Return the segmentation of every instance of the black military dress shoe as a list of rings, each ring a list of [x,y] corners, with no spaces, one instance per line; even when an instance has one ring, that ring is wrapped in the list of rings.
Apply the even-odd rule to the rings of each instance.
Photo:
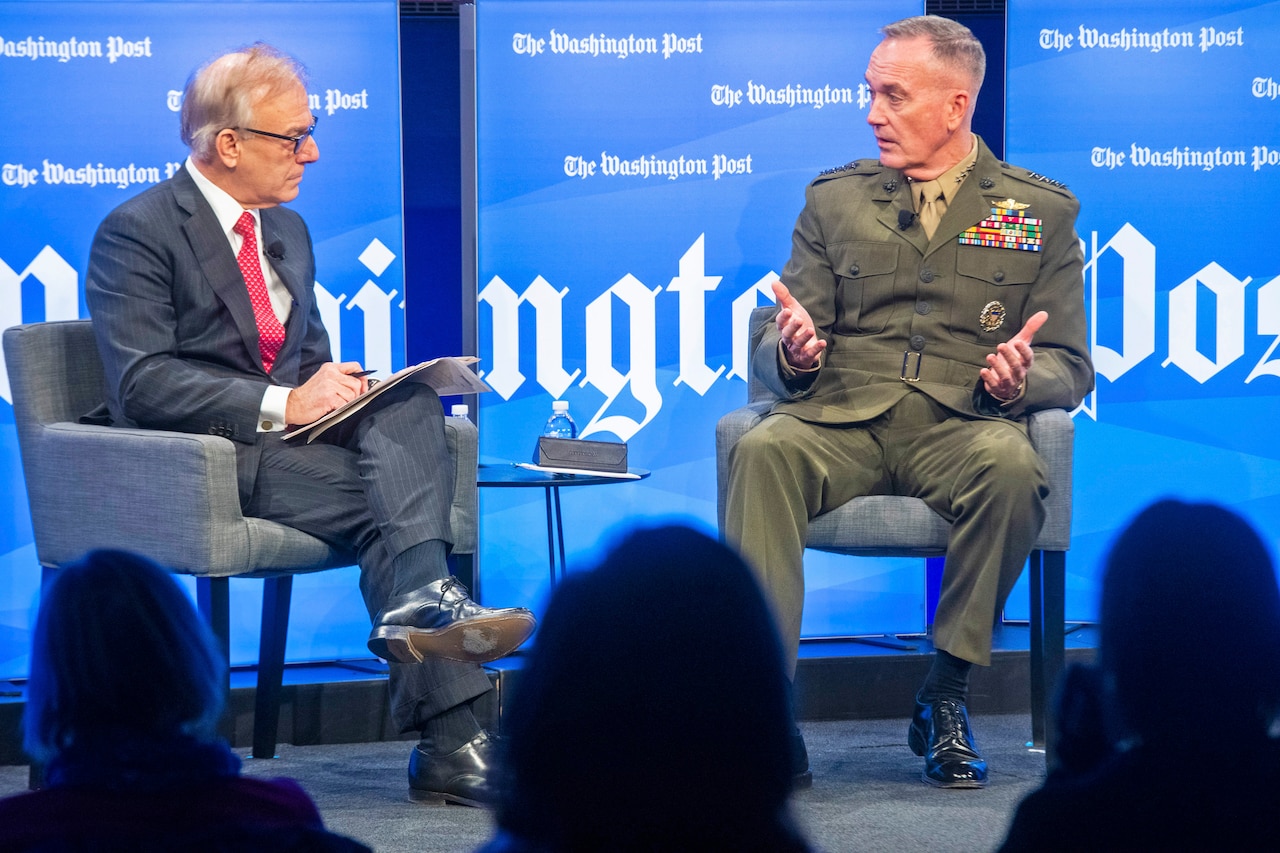
[[[944,788],[981,788],[987,785],[987,764],[978,753],[971,734],[965,705],[956,699],[944,699],[925,704],[917,699],[913,718],[908,731],[908,744],[914,754],[925,757],[925,768],[921,777],[928,784]]]
[[[371,652],[383,660],[417,664],[427,657],[438,657],[473,663],[486,663],[505,656],[525,642],[537,625],[533,614],[525,608],[486,609],[471,600],[464,586],[451,577],[436,581],[416,591],[390,599],[375,619],[368,643]]]
[[[494,764],[495,740],[483,730],[470,741],[451,753],[440,755],[429,754],[419,743],[411,754],[408,773],[409,785],[409,796],[412,801],[426,803],[452,803],[476,807],[493,805],[495,794],[489,780]]]

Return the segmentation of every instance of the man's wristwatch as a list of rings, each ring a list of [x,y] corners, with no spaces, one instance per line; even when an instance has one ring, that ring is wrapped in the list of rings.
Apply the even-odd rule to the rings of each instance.
[[[991,395],[992,397],[1001,403],[1006,405],[1019,399],[1023,394],[1025,387],[1025,378],[1019,385],[1012,396],[1007,398],[1001,397],[993,393]]]

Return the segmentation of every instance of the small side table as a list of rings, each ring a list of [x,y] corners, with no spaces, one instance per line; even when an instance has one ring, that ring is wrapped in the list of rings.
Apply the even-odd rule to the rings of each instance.
[[[560,494],[560,489],[565,487],[592,486],[637,482],[650,476],[650,471],[629,467],[628,472],[635,476],[627,478],[613,477],[591,474],[557,474],[520,467],[513,463],[482,463],[478,465],[477,483],[478,487],[513,488],[542,488],[545,494],[550,580],[552,586],[564,576],[566,564]],[[479,571],[472,580],[479,596]]]

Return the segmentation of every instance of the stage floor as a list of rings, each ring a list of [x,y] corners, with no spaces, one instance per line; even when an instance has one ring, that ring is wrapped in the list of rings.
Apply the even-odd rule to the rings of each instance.
[[[803,721],[904,719],[910,714],[915,693],[928,669],[933,648],[925,637],[906,637],[889,642],[912,648],[894,648],[846,639],[802,642],[796,680],[797,716]],[[414,739],[416,734],[403,735],[392,729],[387,705],[386,666],[376,659],[295,665],[286,667],[278,743],[299,746],[381,742]],[[1002,625],[995,636],[992,667],[976,667],[971,678],[970,711],[975,714],[1029,714],[1029,632],[1025,625]],[[488,667],[496,690],[476,708],[486,726],[500,732],[503,704],[520,673],[524,658],[518,653]],[[233,747],[248,747],[252,739],[254,669],[233,670],[231,708],[234,721]],[[26,764],[20,746],[21,695],[0,696],[0,765]],[[1066,635],[1067,662],[1092,659],[1097,640],[1097,628],[1087,625]]]

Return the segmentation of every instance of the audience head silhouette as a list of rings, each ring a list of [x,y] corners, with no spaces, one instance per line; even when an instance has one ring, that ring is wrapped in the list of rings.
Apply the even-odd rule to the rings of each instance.
[[[699,532],[674,524],[630,533],[613,547],[595,569],[569,575],[552,597],[527,666],[521,671],[506,722],[505,782],[497,816],[501,833],[487,850],[620,850],[683,849],[804,850],[806,845],[792,826],[785,806],[790,788],[788,683],[774,623],[752,573],[735,553]]]
[[[1101,603],[1101,635],[1099,658],[1105,690],[1111,693],[1113,737],[1201,744],[1216,749],[1215,732],[1236,743],[1250,733],[1264,736],[1280,702],[1280,600],[1274,568],[1266,546],[1248,522],[1221,506],[1162,500],[1142,511],[1116,540],[1107,560]],[[1187,720],[1193,720],[1200,733],[1194,740],[1186,737]]]
[[[1057,762],[1043,785],[1019,803],[1000,853],[1048,850],[1249,850],[1274,848],[1274,833],[1261,816],[1272,812],[1280,787],[1280,737],[1275,725],[1280,699],[1280,591],[1267,547],[1243,518],[1218,505],[1165,499],[1140,512],[1115,540],[1106,561],[1101,600],[1101,635],[1097,665],[1073,664],[1064,674],[1057,699]]]
[[[274,850],[367,853],[366,845],[325,830],[319,810],[294,780],[241,777],[241,763],[216,732],[223,705],[226,666],[209,631],[174,576],[144,557],[124,551],[97,550],[58,570],[44,592],[34,628],[24,735],[29,756],[47,767],[46,787],[0,800],[0,851],[184,851],[188,853]]]
[[[44,763],[75,744],[130,735],[140,737],[185,735],[200,741],[213,741],[222,708],[225,665],[208,631],[183,590],[168,572],[144,557],[123,551],[99,550],[58,571],[43,595],[34,630],[24,732],[27,753]]]

